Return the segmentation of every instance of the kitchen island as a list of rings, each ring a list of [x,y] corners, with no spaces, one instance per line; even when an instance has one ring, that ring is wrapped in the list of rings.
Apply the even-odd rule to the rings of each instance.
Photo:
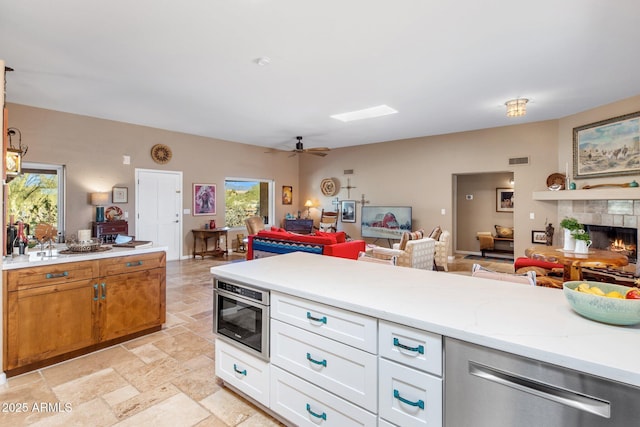
[[[5,259],[2,264],[3,284],[3,370],[10,376],[25,372],[99,349],[138,336],[159,330],[165,321],[166,311],[166,247],[145,247],[141,248],[111,248],[100,251],[65,255],[61,254],[52,257],[36,256]]]
[[[211,271],[215,278],[248,284],[269,290],[272,294],[272,324],[274,314],[273,295],[301,299],[377,319],[380,324],[389,323],[501,351],[631,386],[636,397],[640,391],[640,366],[637,353],[640,340],[640,326],[622,327],[607,325],[585,319],[571,309],[562,292],[556,289],[528,286],[433,271],[394,267],[302,253],[293,253],[249,262],[213,267]]]

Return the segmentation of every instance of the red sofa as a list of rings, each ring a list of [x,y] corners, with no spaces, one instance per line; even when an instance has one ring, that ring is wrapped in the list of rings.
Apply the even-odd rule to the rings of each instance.
[[[247,260],[250,260],[289,252],[300,251],[351,259],[357,259],[360,252],[365,250],[365,240],[355,240],[347,241],[345,232],[327,233],[318,231],[314,234],[304,235],[288,232],[283,229],[273,227],[269,230],[263,230],[254,235],[249,235],[248,240]]]

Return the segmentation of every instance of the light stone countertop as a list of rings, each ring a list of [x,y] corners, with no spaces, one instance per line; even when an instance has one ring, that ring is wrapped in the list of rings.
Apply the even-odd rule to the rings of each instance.
[[[288,254],[210,268],[214,276],[296,296],[432,332],[640,387],[640,364],[637,359],[640,348],[640,325],[623,327],[603,324],[583,318],[571,309],[561,290],[476,278],[448,273],[382,265],[326,256],[297,252]]]
[[[167,246],[149,246],[151,247],[129,248],[113,247],[109,250],[100,252],[92,252],[72,254],[59,254],[52,257],[36,257],[35,254],[22,256],[13,258],[11,257],[5,257],[2,261],[2,270],[8,270],[49,265],[109,258],[121,256],[136,255],[167,250]],[[57,245],[61,250],[66,249],[66,244]]]

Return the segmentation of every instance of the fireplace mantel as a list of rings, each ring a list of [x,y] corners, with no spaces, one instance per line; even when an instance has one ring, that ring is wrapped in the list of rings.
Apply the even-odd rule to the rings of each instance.
[[[568,190],[554,191],[549,190],[543,191],[533,191],[533,200],[605,200],[640,200],[640,188],[609,188],[607,189]]]

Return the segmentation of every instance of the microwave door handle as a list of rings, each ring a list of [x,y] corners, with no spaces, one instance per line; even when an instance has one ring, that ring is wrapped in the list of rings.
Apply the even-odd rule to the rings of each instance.
[[[606,418],[610,418],[611,412],[610,403],[606,401],[591,397],[569,390],[545,383],[536,381],[523,377],[514,375],[473,361],[469,361],[469,374],[534,395],[568,406]]]

